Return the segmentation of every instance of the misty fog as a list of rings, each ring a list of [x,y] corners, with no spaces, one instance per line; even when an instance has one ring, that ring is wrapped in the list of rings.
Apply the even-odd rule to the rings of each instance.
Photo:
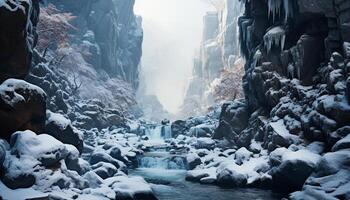
[[[146,86],[146,93],[156,95],[166,110],[172,113],[176,113],[182,104],[188,81],[192,73],[192,62],[193,56],[200,43],[202,33],[203,17],[205,13],[214,9],[210,5],[205,3],[201,0],[136,0],[135,13],[143,18],[144,39],[143,46],[143,52],[141,72],[143,79],[141,82],[141,88]]]

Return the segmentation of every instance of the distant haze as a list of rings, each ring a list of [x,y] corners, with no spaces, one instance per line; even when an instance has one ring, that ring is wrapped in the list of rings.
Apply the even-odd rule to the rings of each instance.
[[[142,69],[141,73],[145,80],[146,86],[146,92],[149,94],[155,94],[163,105],[165,109],[172,113],[176,113],[183,102],[184,95],[188,81],[192,73],[192,61],[195,50],[199,48],[202,34],[203,17],[206,12],[214,9],[210,5],[205,3],[201,0],[136,0],[135,13],[143,17],[144,39],[143,48]]]

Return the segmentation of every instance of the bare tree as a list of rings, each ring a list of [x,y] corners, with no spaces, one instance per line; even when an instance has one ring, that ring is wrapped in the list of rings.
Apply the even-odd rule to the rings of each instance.
[[[74,71],[73,74],[73,79],[74,87],[72,89],[72,93],[70,94],[74,95],[78,94],[79,90],[81,87],[83,83],[83,82],[78,80],[78,76]]]

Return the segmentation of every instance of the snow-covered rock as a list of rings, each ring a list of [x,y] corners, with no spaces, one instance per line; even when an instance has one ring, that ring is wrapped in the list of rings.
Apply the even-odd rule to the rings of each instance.
[[[119,168],[125,167],[125,166],[122,162],[117,160],[112,157],[107,153],[102,151],[97,151],[93,153],[90,158],[90,164],[94,165],[95,164],[100,163],[98,162],[103,162],[113,164],[116,168],[120,169]]]
[[[229,186],[238,187],[245,186],[247,182],[247,178],[246,174],[242,173],[241,170],[240,166],[237,165],[233,163],[229,163],[225,162],[227,163],[222,163],[217,169],[216,174],[217,172],[217,183],[224,186]]]
[[[202,183],[211,184],[215,183],[217,178],[216,175],[216,168],[214,167],[210,167],[212,168],[203,169],[199,169],[187,171],[186,178],[186,180],[191,181],[198,181]]]
[[[285,150],[282,154],[282,159],[281,164],[270,172],[272,176],[275,187],[276,187],[282,190],[291,192],[300,189],[303,185],[306,180],[314,171],[320,162],[321,156],[317,154],[311,152],[305,149],[294,152],[289,150]]]
[[[290,198],[294,200],[309,199],[348,199],[350,196],[350,176],[349,165],[350,153],[348,149],[335,152],[331,152],[324,155],[318,165],[315,171],[306,181],[301,191],[292,193]]]
[[[196,167],[202,163],[202,162],[199,156],[195,153],[190,153],[188,154],[187,154],[186,158],[188,169],[191,170],[195,169]]]
[[[110,163],[102,162],[100,162],[92,166],[92,168],[94,172],[102,178],[105,179],[111,177],[118,172],[118,171],[117,167]]]
[[[21,132],[15,132],[11,138],[11,154],[15,155],[19,157],[24,156],[29,156],[34,158],[41,162],[43,166],[47,167],[51,166],[55,164],[59,161],[65,158],[68,154],[67,148],[63,143],[57,140],[51,136],[46,134],[37,135],[33,132],[29,131],[25,131]]]
[[[126,200],[130,199],[134,200],[143,199],[153,200],[157,200],[157,199],[153,193],[152,189],[148,183],[141,177],[131,177],[121,176],[117,176],[105,180],[105,184],[106,184],[110,185],[112,189],[116,192],[117,196],[116,197],[117,199]]]
[[[213,149],[215,146],[215,141],[213,139],[206,137],[201,137],[196,139],[196,143],[194,145],[196,148],[201,149],[201,148],[208,149]]]
[[[83,152],[83,138],[81,134],[78,130],[73,129],[72,124],[71,126],[71,121],[60,114],[54,113],[48,111],[47,113],[47,117],[45,131],[48,134],[54,137],[60,141],[64,143],[73,145],[77,148],[79,152]]]
[[[235,152],[235,158],[236,164],[241,165],[245,162],[249,160],[253,154],[253,153],[249,151],[244,147],[243,147],[239,149]]]
[[[9,140],[11,136],[14,132],[22,130],[29,129],[38,133],[42,133],[44,129],[45,124],[46,112],[46,95],[44,91],[40,88],[25,81],[16,79],[9,79],[0,84],[0,119],[2,123],[0,127],[0,131],[1,133],[0,137]]]

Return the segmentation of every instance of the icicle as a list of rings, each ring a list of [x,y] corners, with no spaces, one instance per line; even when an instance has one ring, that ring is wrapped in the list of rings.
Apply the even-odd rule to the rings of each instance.
[[[287,22],[288,18],[292,18],[294,16],[293,9],[293,0],[283,0],[283,4],[285,17],[285,22]]]
[[[272,13],[273,19],[273,23],[275,20],[276,15],[280,15],[280,11],[282,6],[282,0],[268,0],[268,7],[269,17]]]
[[[264,43],[268,53],[270,52],[273,46],[279,47],[281,51],[284,49],[285,41],[286,40],[285,31],[281,26],[278,26],[273,28],[266,33],[264,37]]]

